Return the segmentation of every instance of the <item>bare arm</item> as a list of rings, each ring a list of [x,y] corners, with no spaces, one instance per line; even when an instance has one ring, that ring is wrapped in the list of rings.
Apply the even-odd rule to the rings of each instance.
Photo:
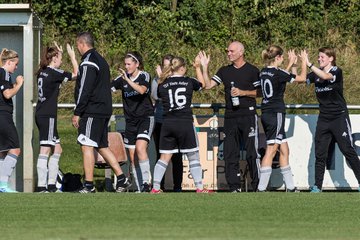
[[[243,90],[239,89],[239,94],[238,96],[242,97],[244,96],[256,98],[257,96],[257,92],[256,88],[255,90]],[[235,89],[237,89],[236,87]]]
[[[151,84],[151,98],[156,101],[157,99],[158,101],[157,91],[158,87],[158,83],[156,79],[153,79],[152,83]]]
[[[16,95],[18,91],[19,91],[23,84],[24,80],[23,76],[19,75],[18,77],[17,75],[16,81],[13,86],[13,88],[4,90],[3,92],[3,96],[7,99],[9,99]]]
[[[257,94],[257,90],[256,89],[254,90],[242,90],[238,88],[234,87],[231,90],[231,95],[233,96],[246,97],[244,96],[248,97],[251,97],[256,98]]]
[[[295,82],[302,83],[304,83],[306,80],[307,68],[306,61],[307,63],[306,58],[307,60],[308,56],[305,50],[302,50],[300,56],[302,61],[301,66],[301,73],[300,75],[296,75]]]
[[[78,65],[75,54],[74,48],[68,44],[65,46],[67,47],[67,51],[71,61],[73,67],[72,78],[73,79],[75,79],[77,77],[78,71]]]
[[[200,55],[198,54],[195,59],[193,65],[195,69],[196,73],[197,79],[202,85],[202,88],[205,88],[206,86],[205,81],[202,70],[201,69],[201,62]]]
[[[324,80],[331,80],[333,79],[333,75],[330,73],[328,73],[320,69],[311,63],[310,62],[307,56],[306,61],[306,65],[320,78]]]
[[[289,72],[291,68],[295,65],[297,61],[297,57],[294,50],[289,50],[288,53],[288,60],[289,58],[288,67],[287,65],[286,71],[288,71]]]
[[[124,80],[126,80],[126,81],[133,89],[141,94],[141,95],[147,92],[148,88],[146,86],[137,84],[130,79],[127,75],[125,71],[126,70],[120,69],[120,71]]]
[[[200,62],[202,66],[202,71],[205,83],[205,89],[210,89],[218,85],[215,81],[209,78],[208,65],[210,61],[210,55],[205,55],[207,54],[203,51],[201,51],[199,52]]]

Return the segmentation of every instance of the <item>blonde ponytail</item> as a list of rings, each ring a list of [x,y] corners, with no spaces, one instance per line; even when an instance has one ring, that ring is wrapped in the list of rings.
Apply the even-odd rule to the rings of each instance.
[[[275,61],[275,57],[283,54],[283,49],[281,47],[274,45],[273,45],[262,51],[262,58],[267,65],[268,65]]]
[[[159,84],[163,83],[163,82],[175,72],[181,67],[187,66],[186,65],[185,60],[181,57],[174,57],[171,61],[170,65],[165,67],[159,79]]]

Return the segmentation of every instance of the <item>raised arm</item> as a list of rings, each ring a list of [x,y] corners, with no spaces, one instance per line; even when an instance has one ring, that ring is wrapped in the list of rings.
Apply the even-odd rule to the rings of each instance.
[[[197,79],[202,85],[202,88],[205,88],[206,86],[206,85],[203,73],[201,69],[201,59],[199,53],[195,58],[193,65],[195,69],[196,73]]]
[[[289,60],[287,68],[286,66],[286,71],[288,71],[288,72],[295,66],[296,66],[297,61],[297,57],[294,50],[292,49],[288,51],[288,58]]]
[[[205,89],[210,89],[218,85],[217,84],[214,80],[213,80],[209,78],[208,66],[210,61],[210,55],[208,55],[204,52],[206,51],[200,51],[198,55],[200,57],[200,61],[202,68],[202,73],[204,78],[205,84]]]
[[[333,75],[330,73],[328,73],[315,66],[314,64],[309,62],[308,56],[306,59],[306,64],[317,76],[323,80],[331,80],[333,79]]]
[[[66,46],[68,55],[69,55],[73,68],[72,75],[72,79],[75,79],[77,77],[78,71],[78,63],[76,59],[74,48],[68,44]]]
[[[301,73],[300,75],[296,75],[295,82],[301,83],[306,82],[307,67],[306,62],[307,62],[306,60],[308,57],[307,52],[304,50],[302,50],[300,54],[301,60],[302,61],[301,64]]]

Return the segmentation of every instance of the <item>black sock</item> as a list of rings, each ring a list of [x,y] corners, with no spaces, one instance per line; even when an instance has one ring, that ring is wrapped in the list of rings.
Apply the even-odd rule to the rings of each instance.
[[[85,181],[84,186],[88,189],[90,190],[94,187],[93,182],[93,181]]]
[[[121,175],[117,176],[117,182],[124,182],[126,178],[125,175],[126,174],[119,174]]]
[[[49,191],[54,190],[56,189],[56,185],[54,184],[50,184],[49,183],[48,188]]]

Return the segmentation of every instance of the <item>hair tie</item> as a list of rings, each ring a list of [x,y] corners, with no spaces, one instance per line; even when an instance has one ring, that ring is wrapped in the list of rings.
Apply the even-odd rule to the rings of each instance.
[[[138,59],[132,54],[129,53],[125,56],[130,56],[131,57],[138,63],[140,63]]]

